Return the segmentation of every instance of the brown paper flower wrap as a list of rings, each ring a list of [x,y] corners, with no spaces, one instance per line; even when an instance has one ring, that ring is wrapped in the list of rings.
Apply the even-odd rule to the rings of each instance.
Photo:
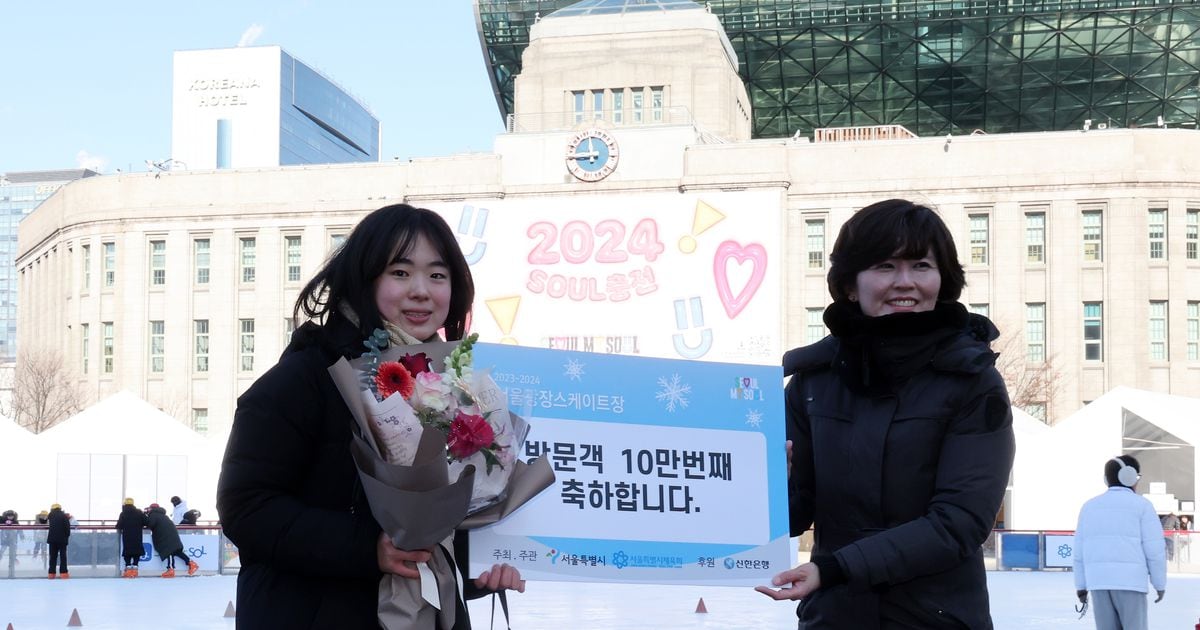
[[[352,443],[352,452],[373,516],[399,550],[434,549],[430,562],[419,564],[420,580],[385,574],[379,584],[378,619],[385,630],[427,629],[434,627],[451,630],[462,585],[455,567],[452,541],[455,529],[469,529],[497,523],[554,482],[554,474],[545,457],[527,464],[516,458],[528,431],[528,422],[507,410],[505,400],[486,372],[467,370],[468,384],[479,392],[478,406],[490,423],[497,424],[492,454],[502,466],[488,465],[481,451],[461,461],[448,460],[447,433],[421,423],[411,405],[403,404],[399,393],[380,401],[364,383],[364,374],[373,373],[371,356],[350,361],[343,358],[328,369],[358,425]],[[441,366],[459,345],[451,342],[388,347],[377,352],[377,360],[393,361],[423,353],[433,366]]]

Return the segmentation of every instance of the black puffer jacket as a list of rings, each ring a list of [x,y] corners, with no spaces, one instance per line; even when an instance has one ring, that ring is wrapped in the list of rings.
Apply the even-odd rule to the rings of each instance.
[[[1014,454],[1011,412],[1006,390],[987,343],[999,334],[986,318],[967,314],[960,304],[939,304],[934,311],[867,318],[853,304],[833,304],[825,314],[833,335],[813,345],[788,352],[784,359],[785,375],[793,376],[786,389],[788,435],[795,442],[791,480],[791,529],[794,536],[814,526],[814,559],[822,569],[822,587],[800,603],[797,611],[802,629],[945,628],[992,628],[981,547],[989,534],[1004,495]]]
[[[70,520],[66,513],[60,508],[53,508],[49,513],[47,520],[48,529],[46,542],[49,544],[56,544],[65,545],[69,544],[70,530]]]
[[[356,358],[364,351],[358,330],[336,314],[325,327],[307,324],[298,329],[281,359],[240,397],[223,462],[217,493],[217,509],[226,535],[237,545],[242,565],[238,580],[237,607],[239,628],[300,628],[377,629],[377,590],[381,576],[376,557],[376,544],[380,531],[362,491],[349,446],[355,423],[327,370],[339,357]],[[455,536],[455,553],[461,567],[467,558],[466,535]],[[460,606],[454,629],[470,628],[465,609]],[[479,594],[465,581],[469,597]]]
[[[132,555],[135,550],[139,557],[142,553],[143,528],[146,524],[146,515],[133,505],[123,505],[121,513],[117,520],[116,529],[120,532],[122,543],[122,548]]]
[[[163,559],[182,551],[183,547],[181,539],[176,527],[170,516],[166,515],[165,508],[159,507],[151,508],[146,517],[146,527],[152,531],[152,542],[155,552]]]

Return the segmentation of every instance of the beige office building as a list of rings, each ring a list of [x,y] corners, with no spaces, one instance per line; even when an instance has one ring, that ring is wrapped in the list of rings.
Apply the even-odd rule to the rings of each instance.
[[[1102,129],[1026,134],[914,138],[897,128],[826,130],[809,139],[749,140],[747,94],[737,78],[734,53],[714,16],[699,10],[637,15],[545,18],[535,26],[517,87],[517,112],[490,152],[385,163],[114,175],[77,181],[56,193],[22,223],[18,245],[19,331],[23,348],[60,352],[89,401],[124,389],[211,433],[228,429],[239,393],[277,360],[291,329],[291,307],[299,289],[365,212],[398,201],[437,209],[457,230],[479,287],[473,327],[486,341],[676,358],[775,364],[784,350],[821,338],[828,253],[842,221],[865,204],[895,196],[935,205],[953,230],[969,282],[961,300],[1000,325],[1002,360],[1022,407],[1053,422],[1119,385],[1198,397],[1200,384],[1200,131]]]

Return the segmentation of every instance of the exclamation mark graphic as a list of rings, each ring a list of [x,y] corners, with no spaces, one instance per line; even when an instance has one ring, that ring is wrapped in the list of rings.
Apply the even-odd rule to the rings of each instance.
[[[702,200],[697,200],[694,212],[692,231],[691,235],[685,235],[679,239],[678,248],[683,254],[691,254],[697,249],[697,243],[694,237],[699,235],[724,219],[725,215]]]

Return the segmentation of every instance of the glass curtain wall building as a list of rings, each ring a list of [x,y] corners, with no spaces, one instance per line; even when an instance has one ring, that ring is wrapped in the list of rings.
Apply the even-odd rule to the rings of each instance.
[[[52,194],[64,185],[74,180],[97,175],[94,171],[86,169],[20,172],[0,174],[0,364],[14,362],[17,354],[17,274],[14,263],[17,247],[18,227],[21,220]]]
[[[899,124],[921,135],[982,131],[992,133],[1077,129],[1089,124],[1125,127],[1178,126],[1195,128],[1200,120],[1200,4],[1170,0],[827,0],[708,0],[700,4],[719,17],[739,58],[739,70],[753,105],[753,136],[783,137],[820,128]],[[657,4],[644,0],[476,0],[477,24],[501,115],[512,113],[514,77],[521,71],[521,54],[528,43],[530,25],[565,9],[573,11]]]

